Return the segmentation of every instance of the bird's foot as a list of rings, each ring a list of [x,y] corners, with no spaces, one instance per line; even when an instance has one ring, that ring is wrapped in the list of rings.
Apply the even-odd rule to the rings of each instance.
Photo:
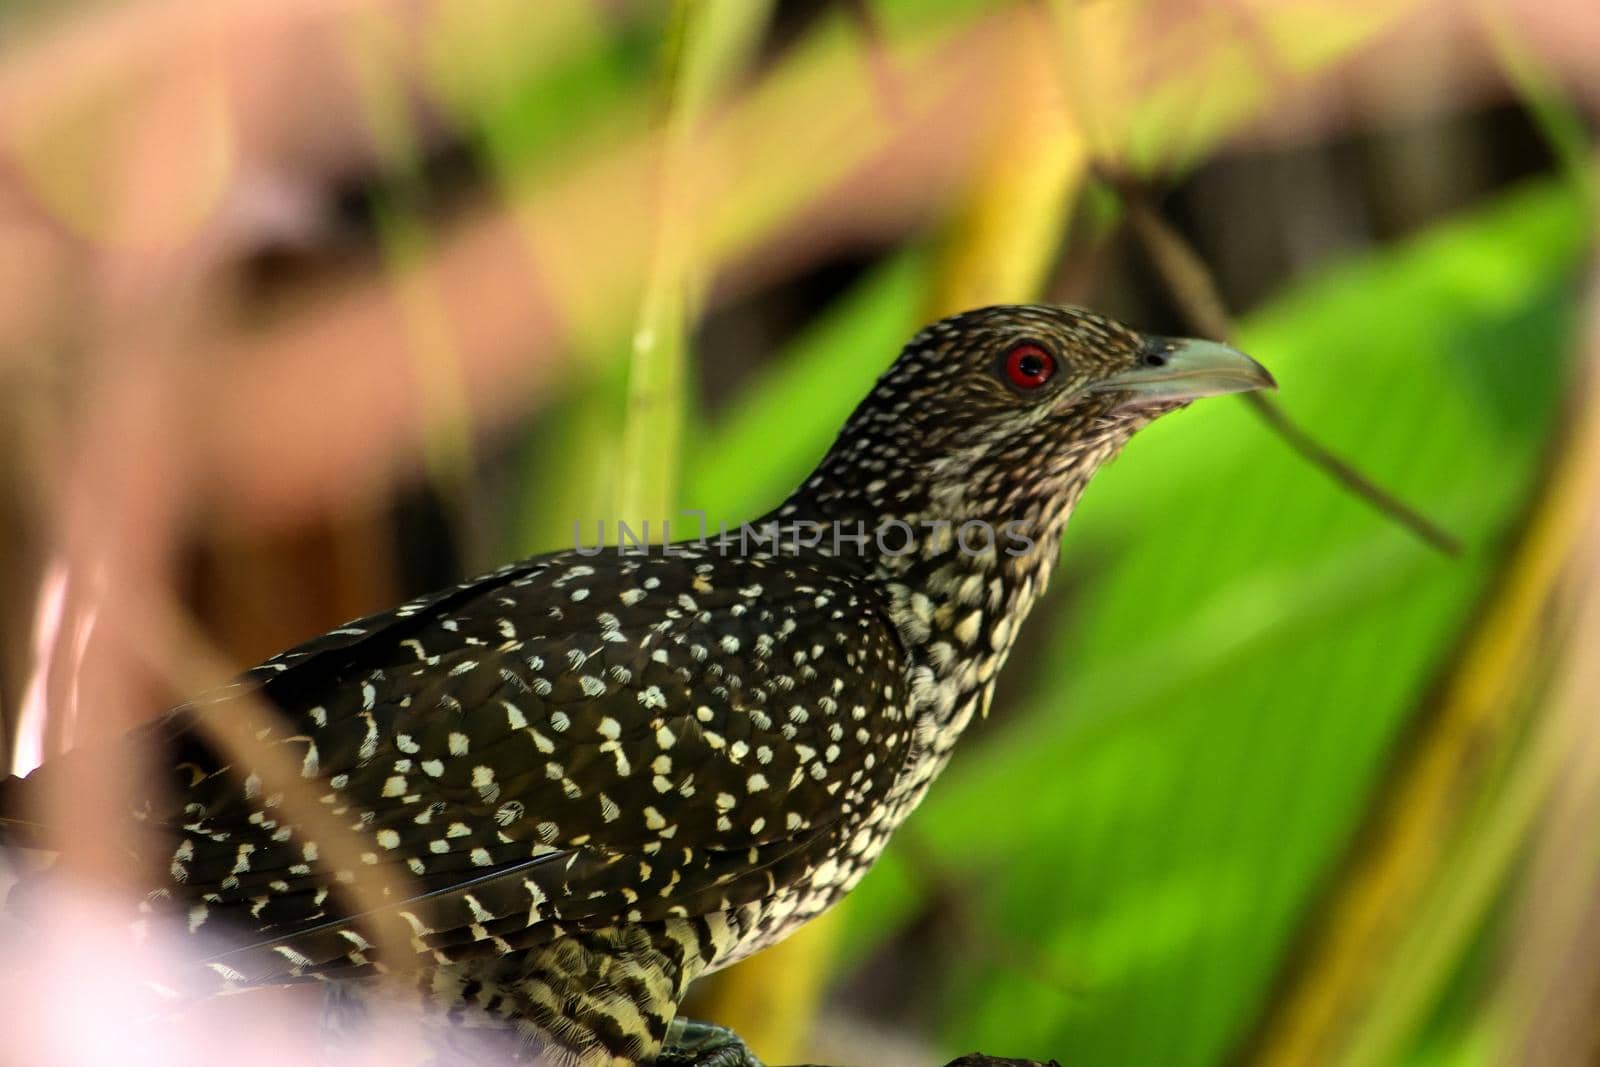
[[[762,1063],[748,1048],[740,1037],[730,1029],[702,1021],[677,1017],[669,1026],[661,1049],[654,1062],[657,1067],[763,1067]]]

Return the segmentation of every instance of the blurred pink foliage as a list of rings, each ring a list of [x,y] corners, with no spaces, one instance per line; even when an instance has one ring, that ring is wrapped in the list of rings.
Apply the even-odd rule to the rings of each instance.
[[[0,921],[0,996],[5,1004],[5,1061],[25,1050],[29,1062],[71,1067],[111,1064],[134,1067],[213,1062],[266,1067],[324,1062],[330,1037],[322,1027],[322,987],[317,985],[195,1001],[176,1000],[170,991],[185,986],[184,973],[193,974],[208,946],[176,930],[148,926],[138,944],[132,933],[126,900],[57,883],[41,894],[27,923],[8,917]],[[420,1016],[399,1006],[407,1001],[398,997],[394,1004],[371,1006],[358,1029],[338,1035],[338,1063],[394,1067],[421,1062]]]

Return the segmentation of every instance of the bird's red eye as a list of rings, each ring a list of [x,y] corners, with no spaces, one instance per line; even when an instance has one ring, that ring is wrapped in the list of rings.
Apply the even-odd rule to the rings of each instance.
[[[1040,345],[1030,342],[1017,345],[1008,352],[1004,364],[1004,373],[1009,382],[1018,389],[1031,390],[1040,387],[1054,374],[1056,367],[1055,359]]]

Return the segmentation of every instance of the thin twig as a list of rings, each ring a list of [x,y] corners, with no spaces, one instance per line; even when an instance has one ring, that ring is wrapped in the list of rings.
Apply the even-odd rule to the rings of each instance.
[[[908,96],[891,58],[881,23],[869,0],[845,0],[844,7],[860,38],[883,117],[892,125],[898,126],[905,121],[909,113]]]
[[[202,701],[194,707],[192,726],[235,767],[246,767],[262,779],[262,795],[275,796],[282,823],[293,828],[304,842],[317,842],[323,868],[331,877],[348,870],[351,879],[334,878],[353,925],[372,941],[371,959],[380,975],[403,976],[421,964],[408,932],[391,910],[393,905],[416,895],[409,876],[398,868],[369,865],[361,857],[371,847],[358,828],[318,800],[316,782],[305,778],[289,753],[269,739],[271,728],[281,720],[258,690],[242,684],[229,692],[225,709]],[[214,648],[177,604],[165,600],[144,607],[144,623],[159,639],[132,645],[149,666],[179,690],[211,694],[234,673],[224,656]]]
[[[1220,341],[1233,337],[1235,327],[1211,272],[1189,243],[1161,216],[1145,186],[1128,176],[1101,172],[1100,177],[1118,192],[1126,208],[1129,226],[1185,317],[1199,333]],[[1265,424],[1300,456],[1323,471],[1339,485],[1440,552],[1458,557],[1464,548],[1457,537],[1360,471],[1355,465],[1318,442],[1273,400],[1257,392],[1244,395],[1244,399]]]
[[[1463,545],[1457,537],[1385,488],[1374,482],[1348,461],[1320,444],[1302,427],[1293,421],[1275,401],[1259,393],[1251,393],[1243,397],[1266,425],[1298,453],[1352,493],[1363,499],[1377,511],[1405,527],[1416,536],[1441,552],[1454,557],[1462,555]]]

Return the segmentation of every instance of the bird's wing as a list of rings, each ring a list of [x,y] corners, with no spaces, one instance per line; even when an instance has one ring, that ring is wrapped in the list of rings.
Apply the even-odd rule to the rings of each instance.
[[[264,664],[251,675],[282,716],[261,739],[285,747],[321,801],[368,842],[360,861],[417,889],[395,907],[417,949],[457,955],[539,939],[554,927],[705,913],[766,895],[801,873],[818,845],[891,781],[909,737],[901,647],[870,586],[787,559],[718,556],[712,549],[701,558],[553,556],[535,560],[437,597],[350,624]],[[336,886],[362,872],[330,869],[314,840],[283,820],[272,783],[227,763],[208,747],[195,718],[231,713],[226,697],[184,709],[157,728],[182,771],[174,800],[153,819],[178,837],[169,861],[173,894],[189,904],[192,929],[217,915],[260,936],[247,965],[223,964],[255,981],[359,963],[360,925],[381,917],[348,915]]]
[[[489,590],[542,569],[544,561],[538,558],[511,564],[467,582],[417,598],[394,609],[360,618],[269,658],[235,680],[131,732],[125,740],[159,753],[165,765],[185,779],[176,792],[181,795],[189,779],[199,780],[224,767],[226,762],[202,733],[194,729],[193,714],[212,705],[226,708],[243,695],[260,694],[278,708],[293,708],[303,700],[305,688],[327,687],[342,666],[362,657],[365,649],[383,643],[391,645],[436,621],[439,616],[473,600]],[[75,750],[52,759],[27,777],[0,777],[0,845],[51,848],[51,824],[42,802],[45,782],[71,780],[87,762],[84,751]],[[143,822],[176,793],[132,798]],[[122,741],[99,745],[99,754],[119,758]]]

